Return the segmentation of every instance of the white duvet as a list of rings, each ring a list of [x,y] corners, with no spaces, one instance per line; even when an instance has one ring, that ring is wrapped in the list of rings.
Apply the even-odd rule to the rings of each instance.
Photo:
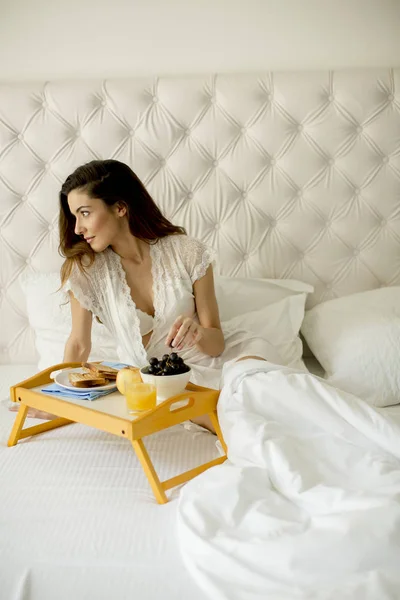
[[[189,483],[181,494],[178,515],[179,540],[183,557],[192,575],[213,600],[299,600],[398,600],[400,596],[400,427],[389,411],[374,409],[355,397],[335,389],[322,380],[309,374],[254,360],[235,364],[227,369],[219,404],[219,418],[229,450],[229,461],[206,472]]]

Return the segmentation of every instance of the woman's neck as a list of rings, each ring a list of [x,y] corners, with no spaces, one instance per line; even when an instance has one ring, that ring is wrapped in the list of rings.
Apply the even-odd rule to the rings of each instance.
[[[140,264],[146,259],[149,251],[149,247],[148,243],[141,240],[130,234],[122,235],[116,242],[111,245],[112,250],[124,260]]]

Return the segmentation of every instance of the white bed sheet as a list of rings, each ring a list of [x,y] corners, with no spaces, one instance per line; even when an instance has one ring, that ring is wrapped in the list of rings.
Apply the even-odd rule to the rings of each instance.
[[[187,572],[179,553],[176,536],[176,513],[179,488],[167,492],[172,501],[165,505],[157,504],[143,471],[129,443],[125,440],[79,424],[71,425],[22,441],[14,448],[7,448],[6,443],[16,414],[7,410],[8,387],[34,373],[36,367],[31,366],[1,367],[0,444],[0,600],[90,600],[129,599],[152,600],[156,598],[204,600],[204,595]],[[215,445],[215,437],[206,432],[178,426],[145,439],[146,446],[161,478],[165,479],[218,455]],[[41,422],[30,418],[26,425]]]
[[[361,400],[303,372],[275,366],[255,359],[227,367],[218,408],[220,423],[228,448],[229,460],[215,469],[204,473],[187,485],[181,495],[178,513],[178,532],[183,555],[190,571],[212,600],[254,600],[260,598],[271,600],[357,600],[393,600],[399,597],[400,579],[398,567],[400,559],[400,433],[399,406],[376,410]]]

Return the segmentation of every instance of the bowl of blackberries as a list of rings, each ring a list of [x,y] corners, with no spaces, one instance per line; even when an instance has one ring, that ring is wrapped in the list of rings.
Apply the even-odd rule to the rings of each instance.
[[[150,358],[149,364],[140,370],[142,379],[146,383],[152,383],[156,385],[157,395],[157,401],[160,402],[183,392],[190,379],[191,373],[191,369],[175,351],[170,354],[164,354],[161,359],[154,357]]]

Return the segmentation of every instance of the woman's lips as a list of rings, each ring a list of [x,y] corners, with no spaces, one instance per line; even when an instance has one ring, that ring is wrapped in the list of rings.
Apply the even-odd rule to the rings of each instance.
[[[95,236],[86,238],[85,239],[87,242],[88,243],[90,244],[93,240]]]

